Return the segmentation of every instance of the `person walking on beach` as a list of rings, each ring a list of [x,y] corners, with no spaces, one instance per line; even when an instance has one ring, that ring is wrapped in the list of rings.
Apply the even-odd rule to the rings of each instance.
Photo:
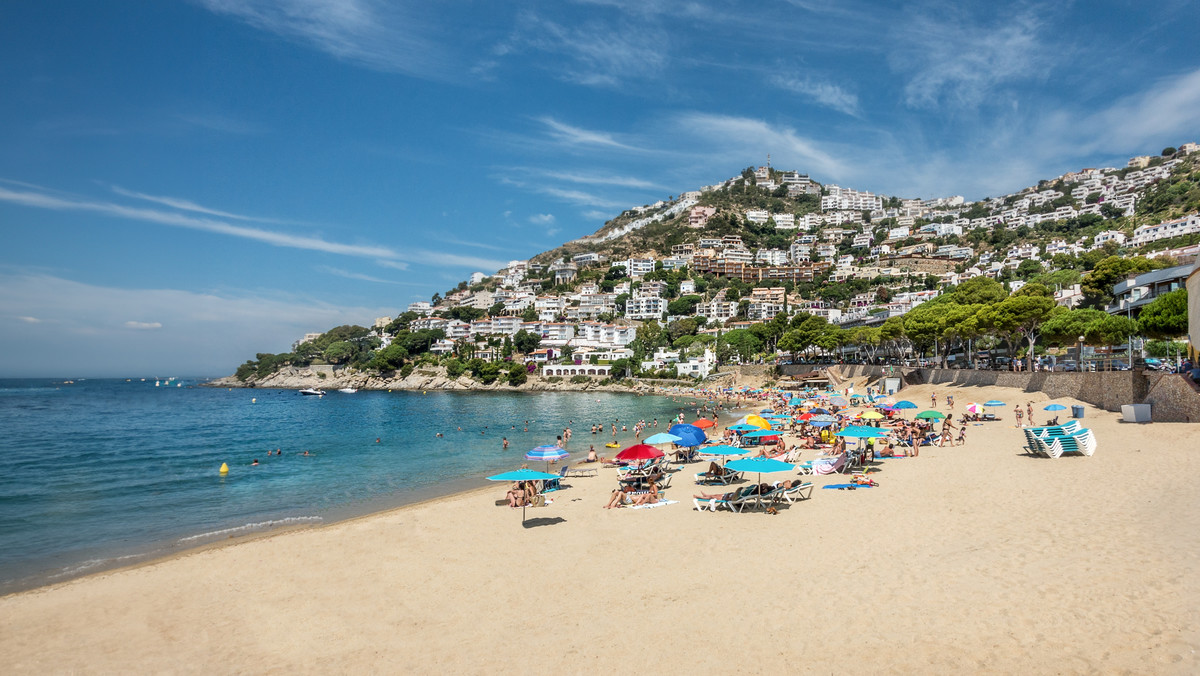
[[[1016,427],[1019,428],[1023,427],[1022,421],[1024,414],[1019,404],[1014,406],[1014,413],[1016,421]]]
[[[947,395],[946,400],[948,409],[952,411],[954,407],[954,399],[953,395]]]

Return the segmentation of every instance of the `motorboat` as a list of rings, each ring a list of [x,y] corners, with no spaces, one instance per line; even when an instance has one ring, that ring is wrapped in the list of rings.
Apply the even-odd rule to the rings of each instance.
[[[356,393],[358,390],[355,388],[339,388],[337,391],[341,393],[350,394]]]
[[[317,396],[323,396],[327,393],[319,389],[313,388],[309,388],[307,389],[303,389],[298,392],[302,395]]]

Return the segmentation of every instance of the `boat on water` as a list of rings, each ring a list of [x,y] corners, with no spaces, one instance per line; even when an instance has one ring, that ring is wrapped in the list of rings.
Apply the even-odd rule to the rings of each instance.
[[[341,393],[352,394],[358,391],[356,388],[339,388],[337,391]]]
[[[314,388],[309,388],[307,389],[303,389],[298,392],[302,395],[317,396],[324,396],[326,393],[322,390]]]

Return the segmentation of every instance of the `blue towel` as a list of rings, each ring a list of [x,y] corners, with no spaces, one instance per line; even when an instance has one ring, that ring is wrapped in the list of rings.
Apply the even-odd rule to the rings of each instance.
[[[859,484],[847,483],[845,484],[835,484],[823,486],[824,489],[848,489],[852,490],[858,488]]]

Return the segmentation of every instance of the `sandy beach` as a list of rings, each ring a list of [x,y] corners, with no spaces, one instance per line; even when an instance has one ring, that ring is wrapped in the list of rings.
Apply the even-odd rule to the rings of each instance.
[[[881,486],[853,491],[821,490],[845,476],[814,477],[813,497],[772,514],[696,513],[691,505],[693,463],[675,477],[666,495],[679,502],[651,509],[600,509],[616,482],[614,469],[601,469],[599,477],[573,479],[522,527],[520,511],[495,505],[507,487],[501,484],[339,524],[282,533],[0,598],[0,654],[7,673],[443,673],[653,671],[657,673],[1013,673],[1197,673],[1200,661],[1200,493],[1195,489],[1197,429],[1185,424],[1124,425],[1116,415],[1087,405],[1084,422],[1100,440],[1094,457],[1035,458],[1025,455],[1010,405],[1032,401],[1039,424],[1049,400],[1011,389],[938,387],[940,410],[948,392],[959,404],[996,398],[1009,402],[1002,421],[969,426],[966,446],[922,449],[920,457],[880,461],[873,476]],[[931,385],[904,389],[903,397],[927,407]],[[571,449],[580,458],[590,439],[578,433]]]

